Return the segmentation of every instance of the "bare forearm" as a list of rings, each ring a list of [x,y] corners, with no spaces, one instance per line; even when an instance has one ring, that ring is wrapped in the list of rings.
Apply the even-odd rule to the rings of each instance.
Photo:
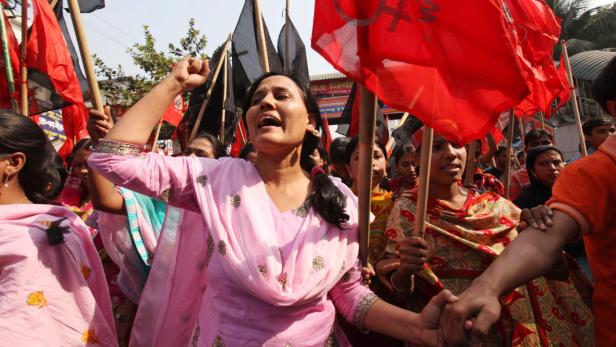
[[[182,90],[180,84],[173,78],[167,77],[150,91],[146,95],[127,111],[105,137],[105,139],[136,144],[145,144],[148,140],[153,129],[159,122],[165,111],[173,100]]]
[[[122,196],[115,188],[114,184],[93,170],[89,170],[88,179],[88,185],[90,193],[90,197],[94,208],[101,211],[115,214],[126,215],[126,210],[124,206],[124,200]]]
[[[521,233],[475,282],[490,288],[495,293],[502,294],[539,276],[544,274],[550,270],[552,265],[558,258],[565,244],[577,238],[577,224],[566,214],[556,211],[554,218],[554,225],[544,232],[534,228],[529,228]]]
[[[436,335],[432,336],[427,330],[421,328],[421,322],[418,314],[400,308],[387,303],[382,300],[378,300],[373,305],[366,315],[364,322],[364,328],[377,332],[405,341],[423,345],[431,345],[435,343],[436,339]]]

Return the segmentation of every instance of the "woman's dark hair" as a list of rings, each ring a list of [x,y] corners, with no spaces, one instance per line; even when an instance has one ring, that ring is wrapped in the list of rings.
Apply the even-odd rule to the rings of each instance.
[[[345,213],[346,205],[346,197],[334,184],[327,175],[321,172],[316,172],[311,178],[313,192],[309,198],[311,204],[322,218],[329,223],[339,227],[349,219],[349,215]],[[251,105],[252,98],[255,92],[262,81],[273,76],[281,76],[286,77],[293,81],[301,91],[308,114],[314,117],[317,131],[321,128],[321,119],[319,107],[316,99],[310,91],[309,86],[302,78],[295,74],[286,74],[275,72],[265,74],[255,81],[248,91],[244,106],[244,117],[243,121],[246,122],[245,115]],[[315,165],[310,156],[320,143],[320,138],[309,132],[307,132],[304,138],[300,158],[300,164],[303,170],[311,173]]]
[[[239,153],[239,158],[246,160],[247,157],[249,153],[254,152],[256,152],[256,149],[252,143],[246,143]]]
[[[70,167],[75,156],[79,150],[90,150],[92,143],[91,139],[89,138],[83,138],[83,139],[77,142],[72,151],[67,158],[66,163],[67,161],[67,166]]]
[[[616,57],[614,57],[605,67],[595,79],[591,87],[591,92],[594,98],[605,112],[609,113],[608,106],[608,101],[612,100],[616,100],[616,88],[614,88],[614,81],[616,81]]]
[[[526,164],[527,169],[531,183],[539,180],[534,176],[534,166],[539,156],[543,153],[549,151],[555,151],[561,156],[561,160],[564,156],[560,150],[553,146],[539,146],[530,150],[527,155]]]
[[[350,141],[346,147],[345,152],[345,162],[348,166],[350,164],[352,155],[353,153],[357,148],[359,144],[359,137],[355,135]],[[376,138],[375,139],[375,144],[378,146],[385,156],[387,159],[387,151],[385,146],[380,139]]]
[[[553,142],[553,137],[550,133],[545,130],[541,129],[533,129],[527,133],[524,137],[524,144],[525,148],[528,148],[529,144],[533,141],[539,140],[543,138],[546,138]]]
[[[21,187],[30,201],[39,204],[44,204],[53,200],[61,189],[56,189],[62,185],[62,178],[56,162],[57,157],[54,149],[41,128],[29,118],[11,112],[3,111],[0,115],[0,154],[10,154],[18,152],[24,153],[26,160],[23,168],[19,171],[18,176]]]
[[[317,148],[318,151],[320,156],[323,161],[323,167],[327,172],[330,164],[330,160],[329,155],[325,148],[320,144],[319,145]]]
[[[227,155],[225,147],[216,136],[204,131],[199,131],[195,136],[193,140],[201,138],[205,138],[207,140],[213,145],[214,149],[215,159],[222,158],[220,157],[224,157]]]
[[[392,154],[392,156],[394,159],[395,165],[398,166],[399,162],[403,156],[407,154],[411,154],[411,155],[415,153],[415,149],[414,147],[410,145],[405,145],[407,146],[396,146]]]

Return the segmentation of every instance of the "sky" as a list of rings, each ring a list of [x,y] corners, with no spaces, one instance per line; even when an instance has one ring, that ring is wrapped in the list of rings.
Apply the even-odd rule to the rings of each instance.
[[[166,50],[168,43],[178,43],[187,31],[189,18],[195,18],[197,27],[208,39],[206,53],[211,54],[214,49],[225,40],[229,33],[233,32],[245,0],[106,0],[106,8],[91,13],[82,15],[91,52],[100,56],[107,65],[116,67],[119,63],[127,74],[137,74],[141,71],[135,66],[126,50],[135,43],[144,41],[143,25],[148,25],[157,41],[157,49]],[[310,48],[310,40],[314,7],[314,0],[290,0],[290,15],[308,50],[308,62],[311,75],[334,72],[334,68]],[[274,44],[284,23],[283,15],[285,0],[261,0],[262,13]],[[611,3],[615,0],[591,0],[591,7]],[[70,16],[65,16],[70,22]]]

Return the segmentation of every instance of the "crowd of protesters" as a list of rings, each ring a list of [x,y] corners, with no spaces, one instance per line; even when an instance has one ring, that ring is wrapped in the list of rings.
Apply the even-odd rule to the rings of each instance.
[[[377,140],[373,147],[370,234],[367,265],[358,260],[358,216],[359,138],[336,138],[326,151],[320,143],[321,119],[316,101],[303,81],[291,75],[268,73],[253,84],[243,109],[250,141],[234,159],[215,136],[200,132],[174,156],[166,156],[148,148],[155,134],[152,130],[175,95],[205,83],[209,70],[203,61],[191,58],[179,62],[168,76],[114,124],[108,112],[91,111],[88,126],[89,137],[77,143],[64,163],[41,130],[31,119],[7,112],[0,113],[0,272],[0,345],[41,345],[162,346],[317,346],[352,345],[356,346],[455,345],[470,343],[483,346],[615,346],[613,289],[616,279],[612,262],[616,248],[616,134],[616,58],[593,83],[593,94],[607,115],[585,121],[583,128],[589,156],[567,162],[551,134],[536,128],[523,135],[523,150],[516,154],[492,141],[488,153],[476,152],[472,179],[464,179],[468,146],[453,143],[437,133],[433,142],[426,230],[415,231],[420,146],[395,146],[390,162],[386,145]],[[508,195],[503,184],[510,161],[513,165]]]

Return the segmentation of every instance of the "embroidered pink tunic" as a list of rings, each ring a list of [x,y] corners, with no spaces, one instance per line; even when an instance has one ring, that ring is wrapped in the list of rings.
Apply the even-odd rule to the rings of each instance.
[[[351,217],[344,229],[327,224],[308,204],[289,212],[280,212],[270,199],[254,165],[243,160],[226,158],[218,161],[191,157],[173,158],[152,154],[136,157],[94,153],[89,160],[90,166],[118,185],[151,196],[159,196],[171,205],[187,210],[181,217],[167,216],[148,282],[142,296],[131,342],[135,346],[160,346],[185,345],[191,338],[200,346],[322,346],[336,338],[343,346],[349,343],[336,330],[335,315],[336,309],[348,320],[362,327],[364,315],[377,298],[368,289],[360,284],[360,271],[357,259],[357,199],[348,188],[337,179],[333,181],[347,197],[347,213]]]
[[[0,346],[117,346],[117,339],[112,315],[110,298],[102,266],[87,227],[79,217],[64,207],[45,205],[2,205],[0,209]],[[60,220],[62,227],[68,227],[69,232],[64,234],[65,242],[57,245],[49,245],[46,231],[50,224]]]

